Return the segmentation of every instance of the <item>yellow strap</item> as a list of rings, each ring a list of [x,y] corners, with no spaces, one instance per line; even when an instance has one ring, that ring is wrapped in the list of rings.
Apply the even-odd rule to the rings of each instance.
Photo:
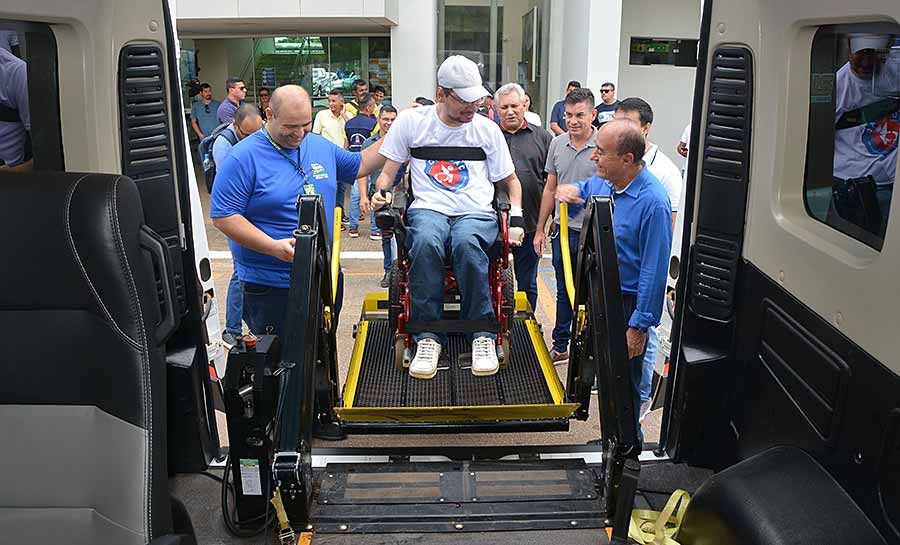
[[[560,202],[560,229],[559,238],[564,275],[564,282],[570,303],[573,309],[575,308],[575,290],[568,233],[568,205],[564,202]]]
[[[671,496],[661,512],[646,510],[633,510],[629,528],[629,537],[642,545],[679,545],[675,539],[680,528],[685,511],[690,501],[690,496],[685,490],[676,490]]]

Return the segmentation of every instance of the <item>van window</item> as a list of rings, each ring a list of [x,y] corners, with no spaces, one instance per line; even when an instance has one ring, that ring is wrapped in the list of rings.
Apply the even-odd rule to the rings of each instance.
[[[900,136],[900,27],[893,24],[874,23],[821,27],[814,37],[811,56],[809,129],[804,186],[805,207],[812,217],[878,250],[882,248],[889,217],[894,183],[897,171],[898,140]]]
[[[54,37],[48,25],[0,20],[0,170],[22,172],[33,170],[62,170],[63,166],[58,93],[57,51]]]

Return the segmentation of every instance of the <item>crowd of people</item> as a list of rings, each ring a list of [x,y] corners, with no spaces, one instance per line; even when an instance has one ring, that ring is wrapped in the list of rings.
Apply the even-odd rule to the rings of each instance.
[[[495,185],[501,186],[510,198],[509,232],[516,286],[536,309],[538,263],[549,246],[557,279],[555,324],[550,355],[555,365],[567,365],[573,312],[564,286],[559,223],[559,202],[570,202],[569,249],[576,252],[583,220],[582,203],[591,195],[612,195],[616,201],[614,214],[621,283],[626,308],[628,355],[633,361],[636,415],[647,413],[656,346],[655,327],[660,323],[674,222],[680,204],[681,172],[649,138],[653,120],[652,106],[638,97],[617,100],[612,82],[600,86],[601,100],[575,80],[568,83],[565,97],[553,107],[547,129],[530,109],[530,98],[520,84],[508,83],[493,92],[483,85],[478,67],[466,57],[452,56],[439,67],[434,99],[420,97],[401,110],[383,101],[384,90],[360,80],[354,82],[349,103],[338,89],[328,94],[328,107],[313,116],[310,96],[301,86],[285,85],[266,92],[265,108],[242,104],[247,90],[242,81],[228,79],[226,100],[216,105],[205,86],[192,110],[192,125],[201,139],[216,130],[213,124],[229,123],[212,147],[218,169],[212,191],[212,223],[230,239],[235,268],[227,299],[225,341],[241,333],[243,319],[254,333],[282,332],[293,256],[292,233],[297,219],[294,207],[298,194],[321,194],[329,217],[338,205],[347,213],[341,224],[351,239],[359,236],[359,223],[369,216],[371,238],[381,242],[384,257],[381,287],[388,287],[391,266],[397,254],[393,238],[382,237],[374,221],[374,211],[390,203],[397,185],[410,184],[414,196],[406,215],[409,264],[410,319],[426,323],[440,321],[443,313],[443,275],[433,273],[451,262],[461,295],[461,319],[479,321],[495,319],[487,279],[489,248],[497,236],[497,217],[492,208]],[[435,377],[446,334],[425,331],[414,334],[415,354],[408,369],[411,376],[424,380]],[[472,333],[472,373],[481,376],[497,373],[496,330]],[[215,112],[215,119],[204,119],[206,112]]]

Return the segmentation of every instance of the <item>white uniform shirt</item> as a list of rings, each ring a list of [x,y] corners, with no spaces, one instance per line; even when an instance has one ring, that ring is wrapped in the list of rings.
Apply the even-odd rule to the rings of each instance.
[[[900,112],[896,112],[879,120],[835,131],[834,176],[844,179],[857,178],[871,175],[878,185],[893,184],[896,172],[898,143],[900,139]],[[835,123],[847,112],[884,99],[872,94],[872,79],[863,79],[853,74],[848,63],[839,69],[836,76],[835,93]]]
[[[661,182],[670,198],[672,212],[678,212],[680,208],[681,195],[682,191],[682,179],[680,170],[676,166],[664,153],[660,151],[657,145],[652,144],[643,157],[645,164],[651,173]]]
[[[414,199],[410,209],[427,209],[451,216],[478,213],[494,214],[492,206],[494,191],[493,184],[514,174],[514,167],[505,138],[497,124],[481,115],[475,115],[473,121],[457,127],[449,127],[438,118],[435,105],[401,111],[380,148],[380,154],[389,159],[401,163],[408,161]],[[477,148],[484,151],[487,160],[423,159],[412,157],[411,149],[424,147],[465,148]]]

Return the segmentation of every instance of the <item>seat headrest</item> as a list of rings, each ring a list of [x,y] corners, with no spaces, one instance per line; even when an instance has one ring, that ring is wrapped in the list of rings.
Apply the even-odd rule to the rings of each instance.
[[[121,334],[136,342],[139,337],[138,287],[137,276],[146,281],[146,259],[139,250],[139,232],[144,220],[139,192],[133,181],[121,175],[36,172],[24,174],[0,174],[0,219],[5,230],[3,253],[8,263],[0,268],[0,310],[86,310],[114,324]]]

